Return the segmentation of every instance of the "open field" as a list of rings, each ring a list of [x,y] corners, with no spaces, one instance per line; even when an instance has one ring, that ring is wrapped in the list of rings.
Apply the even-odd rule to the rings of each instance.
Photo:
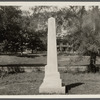
[[[34,64],[32,65],[37,64],[46,64],[47,63],[47,59],[46,55],[35,55],[31,57],[32,56],[28,57],[30,56],[26,57],[28,56],[24,57],[14,56],[4,55],[0,55],[0,65],[4,65],[15,64]],[[74,56],[60,55],[58,55],[58,62],[59,66],[70,65],[68,64],[75,65],[88,65],[89,63],[89,56],[82,56],[84,57]],[[95,63],[100,64],[100,58],[97,58],[97,62]]]
[[[44,73],[45,72],[37,70],[39,71],[29,72],[31,73],[26,73],[10,74],[6,76],[2,79],[1,77],[0,79],[0,95],[38,95],[39,93],[39,88],[43,80],[44,74]],[[63,85],[65,86],[66,95],[75,94],[100,94],[100,74],[98,73],[92,74],[94,73],[69,73],[62,71],[60,71],[60,73]],[[37,64],[38,66],[38,64],[42,65],[42,66],[46,64],[46,59],[47,59],[45,55],[35,55],[31,57],[20,57],[16,56],[0,55],[0,65],[19,64],[19,65],[24,64],[28,65],[27,64],[31,65],[32,64],[33,66]],[[58,61],[59,67],[61,67],[66,66],[71,64],[72,65],[88,65],[89,63],[89,56],[85,56],[81,58],[77,56],[76,56],[58,55]],[[100,64],[100,60],[98,57],[97,60],[96,64]]]
[[[1,69],[3,65],[3,69],[4,67],[6,71],[7,69],[9,73],[9,68],[10,66],[10,71],[15,71],[11,69],[16,68],[21,68],[25,71],[32,72],[30,71],[37,70],[44,70],[44,68],[47,63],[47,58],[46,54],[31,54],[27,55],[20,56],[14,55],[0,55],[0,65]],[[66,54],[58,54],[58,68],[59,66],[60,70],[63,70],[69,72],[74,72],[72,71],[81,72],[88,72],[89,58],[91,57],[87,56],[81,56],[81,57],[77,55],[73,56],[70,56]],[[98,56],[96,63],[99,70],[100,68],[100,58]]]
[[[40,55],[36,55],[31,57],[26,57],[28,56],[24,57],[14,56],[4,55],[0,55],[0,65],[4,65],[13,64],[46,64],[46,57]]]
[[[30,66],[30,65],[34,67],[37,66],[39,66],[44,67],[47,63],[47,56],[42,54],[34,54],[30,56],[29,55],[27,56],[22,57],[18,56],[13,55],[15,56],[10,55],[12,56],[6,55],[0,55],[0,65],[23,65],[28,66],[26,65]],[[74,66],[72,65],[78,66],[76,65],[80,66],[84,66],[85,64],[85,66],[89,65],[90,59],[89,58],[91,57],[87,56],[82,56],[80,57],[76,55],[74,56],[70,56],[63,54],[59,55],[58,56],[58,67],[65,67],[70,65]],[[100,64],[100,57],[97,57],[97,59],[96,64]]]
[[[0,95],[39,95],[39,87],[43,80],[44,74],[43,72],[32,72],[30,73],[22,73],[10,75],[2,79],[0,79]],[[65,95],[76,94],[100,94],[100,75],[99,73],[93,74],[92,73],[86,74],[88,73],[82,74],[76,74],[62,73],[61,71],[61,78],[64,85],[65,83],[65,87],[66,91]]]

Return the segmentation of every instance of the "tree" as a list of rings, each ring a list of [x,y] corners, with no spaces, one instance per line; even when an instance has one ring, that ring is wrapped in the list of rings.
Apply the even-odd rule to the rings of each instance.
[[[19,7],[13,6],[0,6],[0,16],[1,20],[0,27],[0,31],[1,35],[0,33],[1,39],[0,43],[1,42],[2,42],[6,40],[8,43],[7,44],[9,45],[6,45],[5,50],[13,51],[17,51],[19,46],[18,43],[19,39],[18,41],[19,37],[19,33],[21,29],[20,23],[21,13],[21,9],[20,11]]]
[[[50,14],[54,12],[51,12],[55,9],[56,11],[56,8],[54,7],[50,7],[52,6],[48,7],[50,6],[34,6],[36,7],[32,7],[31,9],[33,13],[31,14],[33,15],[30,15],[29,21],[30,19],[29,24],[27,28],[28,32],[28,37],[29,39],[28,44],[28,48],[31,48],[33,53],[33,50],[37,50],[37,48],[40,50],[46,50],[47,48],[46,44],[47,46],[47,24],[48,18],[53,14]]]
[[[92,7],[92,10],[88,12],[88,14],[84,16],[83,30],[84,38],[83,36],[84,42],[83,39],[80,48],[86,52],[86,51],[90,53],[90,69],[95,72],[96,70],[96,65],[95,67],[96,61],[96,57],[99,53],[100,45],[100,12],[98,7],[96,7],[98,6]]]
[[[84,55],[84,54],[88,53],[90,56],[90,70],[95,72],[96,70],[96,65],[95,67],[96,61],[96,56],[98,55],[100,47],[100,12],[98,7],[97,6],[93,7],[91,7],[91,9],[86,11],[84,6],[79,6],[81,7],[75,6],[71,6],[69,9],[68,7],[69,11],[69,12],[67,11],[68,14],[65,17],[66,20],[68,20],[67,27],[69,27],[69,32],[71,33],[70,36],[69,40],[73,45],[74,48],[79,52]]]

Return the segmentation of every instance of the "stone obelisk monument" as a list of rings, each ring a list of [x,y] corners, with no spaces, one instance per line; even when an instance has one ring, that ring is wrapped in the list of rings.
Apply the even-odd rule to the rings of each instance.
[[[65,87],[62,87],[62,82],[60,78],[60,75],[58,71],[58,67],[57,56],[57,51],[56,36],[56,29],[55,18],[52,17],[48,19],[48,41],[47,56],[47,65],[45,67],[45,74],[43,82],[40,87],[39,89],[39,93],[57,93],[55,94],[65,93]]]

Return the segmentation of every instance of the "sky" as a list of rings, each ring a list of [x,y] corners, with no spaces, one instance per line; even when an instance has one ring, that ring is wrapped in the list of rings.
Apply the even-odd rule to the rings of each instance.
[[[95,5],[99,5],[100,7],[100,2],[45,2],[47,1],[43,2],[38,2],[40,1],[36,2],[26,2],[28,1],[24,2],[19,2],[15,1],[17,2],[0,2],[0,5],[13,5],[26,6],[26,8],[27,10],[27,7],[32,6],[38,5],[39,7],[39,5],[50,6],[63,6],[74,5],[79,6],[83,5],[88,6]]]
[[[21,9],[23,11],[29,11],[31,13],[30,7],[31,8],[34,6],[21,6],[20,10]],[[63,6],[58,7],[61,8],[65,6]],[[85,8],[88,10],[88,7]]]
[[[100,6],[100,2],[45,2],[47,1],[43,2],[38,2],[40,1],[36,2],[29,2],[25,1],[27,2],[0,2],[0,5],[4,6],[2,5],[6,6],[10,6],[8,5],[13,6],[21,6],[22,11],[23,10],[27,10],[30,11],[29,8],[33,6],[57,6],[62,7],[67,6],[71,5],[70,6],[74,5],[75,6],[84,6],[82,5],[86,6],[87,9],[89,5],[90,6],[98,6],[96,5]]]
[[[28,9],[32,6],[21,6],[21,10],[30,10]]]

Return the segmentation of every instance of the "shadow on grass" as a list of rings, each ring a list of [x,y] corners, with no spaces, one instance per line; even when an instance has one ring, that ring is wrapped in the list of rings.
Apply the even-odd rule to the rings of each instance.
[[[77,82],[79,83],[74,83],[67,85],[65,85],[65,93],[69,93],[68,92],[70,89],[81,85],[85,83],[83,83],[79,82],[81,83]]]

